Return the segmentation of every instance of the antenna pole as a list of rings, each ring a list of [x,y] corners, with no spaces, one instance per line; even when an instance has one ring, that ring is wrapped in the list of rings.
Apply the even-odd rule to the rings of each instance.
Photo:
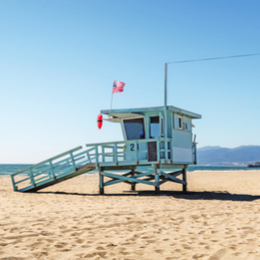
[[[165,63],[165,72],[164,87],[164,105],[166,109],[167,107],[167,69],[168,63]]]
[[[165,71],[164,88],[164,138],[169,138],[168,137],[167,125],[167,67],[168,63],[165,63]],[[165,159],[167,162],[168,158],[168,143],[167,139],[165,139]]]

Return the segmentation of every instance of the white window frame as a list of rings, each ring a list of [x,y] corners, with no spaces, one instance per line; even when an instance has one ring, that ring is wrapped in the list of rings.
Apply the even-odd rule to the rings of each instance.
[[[183,130],[183,116],[179,115],[178,118],[178,128],[179,130]],[[180,124],[181,121],[181,126]]]
[[[139,119],[142,118],[144,123],[143,125],[144,127],[144,137],[145,135],[145,120],[144,116],[139,116],[135,117],[127,118],[122,119],[122,123],[123,127],[124,135],[127,141],[131,141],[129,140],[128,140],[125,129],[125,126],[124,121],[129,120],[135,119]]]

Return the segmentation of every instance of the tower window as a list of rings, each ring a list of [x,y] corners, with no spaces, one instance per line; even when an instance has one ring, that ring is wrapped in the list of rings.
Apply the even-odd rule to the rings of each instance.
[[[179,129],[183,129],[183,120],[182,116],[179,116]]]
[[[124,120],[124,126],[127,139],[128,140],[130,140],[143,139],[145,135],[144,126],[144,119],[142,118],[134,118],[136,119],[132,119]]]

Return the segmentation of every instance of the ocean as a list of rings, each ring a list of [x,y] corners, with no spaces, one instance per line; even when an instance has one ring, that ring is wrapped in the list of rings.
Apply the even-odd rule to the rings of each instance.
[[[0,175],[9,175],[22,170],[27,168],[33,165],[31,164],[0,164]]]
[[[232,167],[214,166],[189,166],[187,170],[188,171],[228,171],[247,170],[257,170],[257,168],[239,167]],[[33,166],[33,164],[0,164],[0,175],[9,175],[27,168],[31,166]]]

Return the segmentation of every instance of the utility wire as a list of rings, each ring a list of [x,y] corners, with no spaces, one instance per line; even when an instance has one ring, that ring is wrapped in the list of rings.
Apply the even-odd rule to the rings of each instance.
[[[186,63],[190,62],[205,61],[215,60],[224,59],[239,58],[252,56],[256,56],[260,55],[260,53],[254,53],[252,54],[236,55],[232,56],[228,56],[216,57],[200,59],[186,60],[179,61],[167,62],[167,64],[176,63]]]

